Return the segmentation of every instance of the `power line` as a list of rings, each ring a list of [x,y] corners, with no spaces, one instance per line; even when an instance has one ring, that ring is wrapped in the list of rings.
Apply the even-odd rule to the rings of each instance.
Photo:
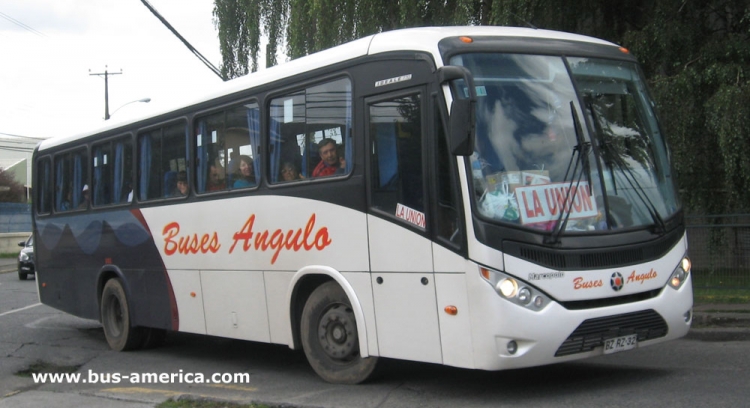
[[[38,36],[47,37],[45,34],[29,26],[2,12],[0,12],[0,17],[1,17],[34,34]]]
[[[196,49],[183,37],[177,31],[160,13],[151,6],[147,0],[140,0],[152,13],[156,17],[193,53],[202,62],[213,72],[218,76],[224,81],[228,79],[222,75],[221,71],[217,68],[205,57]]]

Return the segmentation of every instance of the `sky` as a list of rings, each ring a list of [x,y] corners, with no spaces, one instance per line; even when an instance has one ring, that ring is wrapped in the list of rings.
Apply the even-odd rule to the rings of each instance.
[[[75,134],[105,125],[105,82],[103,76],[95,76],[90,73],[118,73],[108,77],[110,121],[118,121],[159,111],[184,101],[190,101],[223,81],[208,68],[138,0],[3,0],[0,6],[0,138],[14,135],[41,138]],[[221,62],[217,33],[212,20],[213,0],[149,0],[150,4],[189,42],[215,66],[220,68]],[[133,102],[144,98],[151,98],[149,103]]]

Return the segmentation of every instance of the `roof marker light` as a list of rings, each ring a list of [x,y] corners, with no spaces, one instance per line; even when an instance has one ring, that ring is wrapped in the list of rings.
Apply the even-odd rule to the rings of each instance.
[[[460,41],[464,42],[465,43],[472,43],[473,41],[474,40],[470,37],[465,36],[461,36],[460,38],[459,36]]]
[[[627,48],[623,47],[619,47],[619,49],[622,53],[627,54],[629,54],[629,50]]]

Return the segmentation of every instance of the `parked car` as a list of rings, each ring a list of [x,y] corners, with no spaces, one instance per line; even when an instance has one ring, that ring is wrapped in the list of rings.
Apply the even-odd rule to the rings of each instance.
[[[35,273],[34,255],[33,244],[33,235],[26,240],[19,242],[19,246],[24,248],[20,251],[18,259],[18,275],[20,280],[26,280],[29,274],[34,275]]]

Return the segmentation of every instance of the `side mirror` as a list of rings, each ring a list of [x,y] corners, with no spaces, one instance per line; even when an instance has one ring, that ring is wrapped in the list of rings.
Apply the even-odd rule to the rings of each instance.
[[[448,123],[449,135],[449,143],[452,154],[462,156],[468,156],[472,154],[474,150],[475,126],[475,115],[476,93],[472,76],[469,70],[465,67],[448,65],[439,68],[438,73],[440,85],[448,83],[453,91],[453,100],[451,104]],[[463,81],[466,92],[461,92],[464,88],[458,86],[459,81]]]
[[[27,241],[20,241],[18,244],[19,247],[25,247],[25,242]]]

